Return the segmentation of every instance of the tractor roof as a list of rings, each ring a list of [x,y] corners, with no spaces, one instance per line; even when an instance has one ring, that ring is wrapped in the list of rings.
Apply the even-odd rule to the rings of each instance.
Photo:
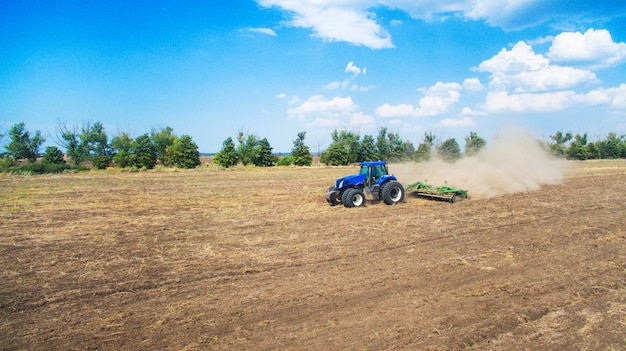
[[[376,166],[386,165],[388,163],[385,161],[367,161],[365,162],[361,162],[361,165]]]

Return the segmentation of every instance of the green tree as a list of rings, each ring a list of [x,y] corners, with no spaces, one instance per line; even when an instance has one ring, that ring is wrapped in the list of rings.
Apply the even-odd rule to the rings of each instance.
[[[597,143],[591,142],[589,143],[588,143],[586,148],[587,150],[588,159],[600,159],[600,148],[599,148]]]
[[[63,158],[63,152],[60,150],[55,146],[48,146],[45,150],[45,152],[42,158],[42,163],[54,165],[55,164],[64,164],[65,162]]]
[[[173,144],[171,149],[172,159],[173,163],[178,167],[188,169],[197,167],[201,164],[197,145],[189,135],[183,135],[176,139]]]
[[[465,138],[465,155],[469,156],[473,156],[477,154],[480,150],[486,146],[486,140],[481,137],[475,132],[470,132],[469,136]]]
[[[430,146],[426,143],[422,142],[418,146],[413,159],[418,162],[426,161],[430,160],[431,156],[431,150]]]
[[[298,132],[296,140],[293,143],[293,148],[291,153],[293,158],[294,165],[299,166],[310,166],[312,162],[312,155],[310,154],[309,147],[305,145],[304,140],[307,132]]]
[[[412,159],[414,155],[416,150],[412,142],[408,141],[402,141],[401,143],[394,147],[393,155],[391,160],[396,161],[406,161]]]
[[[360,144],[359,159],[358,161],[372,161],[377,159],[376,146],[376,141],[374,137],[370,135],[364,135]]]
[[[452,162],[458,160],[461,156],[461,152],[460,147],[457,141],[453,138],[452,138],[445,141],[437,147],[437,152],[439,157],[443,160],[448,162]]]
[[[572,133],[568,131],[565,135],[561,131],[557,131],[554,135],[549,137],[554,141],[549,144],[550,151],[555,155],[562,158],[566,157],[566,143],[570,141],[573,137]]]
[[[358,162],[363,160],[359,159],[360,151],[361,147],[360,140],[360,136],[355,133],[343,130],[337,134],[339,135],[333,135],[333,141],[336,141],[343,145],[347,152],[348,160],[349,163],[353,163]]]
[[[600,149],[601,157],[605,159],[616,159],[622,157],[622,140],[618,137],[616,133],[613,132],[608,135],[606,140],[603,141],[600,145]]]
[[[143,135],[139,136],[131,143],[130,151],[130,155],[131,165],[136,167],[141,168],[153,169],[156,164],[157,160],[157,155],[156,148],[152,140],[148,134]]]
[[[238,156],[235,145],[232,138],[228,137],[222,144],[222,149],[216,154],[214,158],[214,162],[222,167],[228,168],[237,165],[238,161]]]
[[[418,162],[427,161],[431,159],[432,152],[436,145],[437,138],[433,132],[425,132],[422,143],[419,144],[417,149],[413,157],[414,160]]]
[[[401,161],[411,159],[415,151],[415,147],[411,142],[402,140],[398,134],[389,132],[387,128],[381,126],[376,141],[377,158],[380,160],[393,161]]]
[[[265,167],[270,166],[274,166],[277,161],[276,157],[272,153],[272,148],[269,142],[265,137],[259,141],[258,150],[257,156],[254,163],[256,167],[257,166]]]
[[[237,139],[239,143],[237,149],[239,161],[245,166],[249,164],[254,164],[258,156],[258,151],[259,141],[257,136],[252,134],[246,134],[240,131],[237,135]]]
[[[437,146],[438,140],[439,138],[431,131],[429,131],[424,133],[424,137],[423,142],[428,145],[431,151]]]
[[[389,141],[387,137],[388,129],[384,127],[380,127],[378,135],[376,139],[377,158],[380,160],[389,160],[391,153],[391,146],[389,145]]]
[[[333,166],[341,165],[345,165],[349,164],[349,155],[347,150],[342,143],[338,142],[334,142],[322,153],[320,161],[327,165],[335,165]]]
[[[88,122],[83,128],[83,132],[81,135],[81,142],[86,145],[88,151],[90,155],[95,156],[110,156],[110,147],[108,143],[108,137],[103,126],[101,122],[96,122],[92,125]]]
[[[88,151],[85,144],[81,142],[80,134],[76,125],[68,129],[67,125],[59,121],[57,125],[57,144],[66,150],[66,152],[72,162],[75,166],[79,166],[88,156]]]
[[[91,160],[92,164],[98,169],[103,169],[109,166],[111,160],[111,148],[108,142],[108,138],[103,125],[99,121],[93,124],[89,123],[84,124],[80,138],[81,149],[86,150],[86,157]]]
[[[41,135],[41,133],[38,129],[32,137],[31,137],[29,132],[25,128],[25,123],[21,122],[12,126],[8,133],[10,140],[9,144],[5,146],[9,154],[14,160],[25,159],[29,160],[30,163],[35,162],[39,154],[39,149],[45,140]]]
[[[359,141],[360,137],[358,134],[342,130],[343,131],[334,130],[331,135],[332,140],[331,144],[322,155],[320,161],[323,163],[330,165],[344,165],[357,162],[362,161],[361,145]]]
[[[389,156],[386,158],[391,161],[401,161],[404,157],[404,149],[403,142],[399,135],[395,133],[387,133],[387,144],[389,148]]]
[[[566,150],[566,155],[568,159],[585,160],[589,158],[589,154],[587,146],[587,133],[582,135],[578,134],[575,135],[574,139]]]
[[[131,166],[131,148],[133,143],[133,139],[126,133],[122,133],[111,140],[111,146],[113,154],[113,161],[117,167],[123,168]]]
[[[168,126],[159,130],[153,129],[150,136],[155,147],[156,152],[158,160],[162,166],[170,166],[170,152],[176,136],[173,132],[172,128]]]

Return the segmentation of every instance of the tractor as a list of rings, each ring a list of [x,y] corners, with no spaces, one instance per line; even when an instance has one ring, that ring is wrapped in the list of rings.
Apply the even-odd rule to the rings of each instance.
[[[387,163],[383,161],[372,161],[368,162],[360,162],[360,173],[351,175],[337,179],[335,185],[328,188],[325,193],[325,198],[331,206],[342,204],[348,208],[364,206],[366,199],[376,201],[383,200],[385,204],[391,205],[403,202],[405,194],[404,187],[398,182],[396,176],[388,174]]]

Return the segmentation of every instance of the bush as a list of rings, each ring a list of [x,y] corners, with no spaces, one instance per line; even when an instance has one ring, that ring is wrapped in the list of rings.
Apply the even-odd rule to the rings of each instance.
[[[64,164],[65,162],[63,158],[63,154],[61,150],[54,146],[50,146],[46,148],[46,149],[41,162],[45,164]]]
[[[293,156],[289,155],[288,155],[279,159],[277,163],[278,166],[289,166],[293,165]]]
[[[92,162],[94,166],[97,169],[106,169],[111,163],[111,158],[108,156],[103,155],[100,155],[92,157]]]
[[[190,136],[186,135],[182,135],[181,137],[176,139],[173,144],[171,149],[172,155],[172,161],[176,166],[180,168],[191,169],[196,167],[201,164],[197,145]]]
[[[11,168],[9,172],[16,174],[30,175],[35,174],[60,173],[70,170],[72,167],[64,163],[62,164],[56,164],[34,163],[26,164]]]
[[[3,156],[5,157],[0,158],[0,172],[5,172],[9,171],[12,166],[14,166],[15,163],[12,158],[11,158],[7,155]]]

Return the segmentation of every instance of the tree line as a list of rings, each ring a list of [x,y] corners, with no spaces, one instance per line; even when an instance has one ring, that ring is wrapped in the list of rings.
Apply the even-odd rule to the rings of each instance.
[[[236,146],[231,136],[225,139],[222,145],[222,149],[215,155],[213,162],[221,167],[228,168],[241,164],[245,166],[250,165],[265,167],[278,165],[283,166],[293,165],[300,166],[310,166],[312,162],[312,157],[309,147],[304,143],[306,132],[299,132],[293,143],[293,147],[290,154],[280,158],[273,153],[269,141],[265,138],[259,139],[255,134],[247,134],[240,131],[236,137],[238,144]]]
[[[414,161],[418,162],[430,160],[434,156],[446,161],[452,162],[462,157],[461,148],[457,141],[453,138],[440,142],[438,137],[431,132],[425,132],[422,141],[416,148],[412,142],[404,140],[396,133],[389,132],[387,128],[380,127],[377,136],[367,135],[361,136],[355,132],[334,130],[331,135],[332,141],[330,145],[321,155],[321,162],[330,165],[343,165],[370,160],[383,160],[393,162],[401,162]],[[486,141],[475,132],[471,132],[465,139],[465,155],[474,155],[486,145]]]
[[[431,131],[425,132],[421,141],[416,148],[412,142],[403,140],[398,134],[390,132],[386,127],[380,127],[376,136],[370,135],[361,136],[357,133],[345,130],[334,130],[331,134],[332,143],[320,154],[320,162],[329,165],[346,165],[371,160],[383,160],[391,162],[420,162],[427,161],[434,157],[449,162],[453,162],[465,156],[474,156],[487,145],[486,140],[475,132],[470,132],[464,139],[465,143],[463,151],[454,137],[443,141]],[[272,148],[266,138],[260,139],[255,135],[241,133],[237,135],[238,146],[230,136],[225,140],[221,150],[216,154],[214,162],[223,167],[232,167],[238,164],[261,166],[288,165],[311,165],[311,157],[309,149],[304,143],[305,132],[299,133],[291,154],[280,159],[271,153]],[[548,152],[558,157],[573,160],[626,158],[626,136],[618,137],[616,133],[609,133],[607,139],[589,143],[587,133],[575,135],[559,131],[552,136],[548,142],[538,141]]]
[[[609,133],[606,139],[593,142],[589,142],[587,133],[574,135],[570,132],[564,133],[558,130],[555,134],[550,136],[551,142],[545,144],[548,150],[557,157],[573,160],[606,159],[613,159],[626,158],[626,134],[619,137],[613,132]]]
[[[86,169],[85,164],[90,163],[95,169],[104,169],[111,166],[133,170],[144,169],[152,169],[158,164],[168,167],[194,168],[201,164],[197,145],[189,135],[176,135],[170,127],[160,128],[133,138],[129,134],[124,132],[110,139],[101,122],[92,123],[86,122],[82,126],[74,125],[69,127],[62,123],[58,123],[55,139],[56,144],[65,149],[69,163],[65,159],[64,154],[57,146],[48,146],[38,163],[41,145],[46,141],[39,130],[32,134],[27,130],[24,122],[12,126],[8,132],[9,143],[4,146],[7,152],[0,160],[0,171],[8,171],[22,173],[55,173],[73,169],[78,170]],[[28,160],[27,164],[20,163],[19,160]]]
[[[157,164],[166,167],[194,168],[200,165],[198,146],[189,135],[176,135],[171,127],[154,129],[135,138],[126,133],[120,133],[110,140],[101,122],[69,126],[58,122],[55,143],[66,150],[68,163],[63,152],[55,146],[48,146],[42,156],[39,150],[45,139],[38,130],[31,134],[23,122],[12,126],[6,135],[0,134],[0,140],[8,136],[9,143],[4,146],[7,152],[0,160],[0,171],[8,171],[30,173],[52,173],[75,169],[86,169],[85,164],[90,163],[94,168],[103,169],[111,166],[133,170],[154,168]],[[322,152],[318,151],[321,163],[328,165],[344,165],[371,160],[382,160],[392,162],[427,161],[434,157],[450,162],[454,162],[464,156],[473,156],[486,146],[487,142],[474,131],[465,137],[464,151],[453,137],[443,141],[432,132],[425,132],[421,141],[417,146],[382,126],[376,135],[363,135],[345,130],[334,130],[331,134],[332,143]],[[236,144],[232,137],[225,138],[220,151],[214,156],[214,164],[228,169],[239,164],[263,167],[282,165],[311,166],[313,156],[305,142],[306,131],[297,133],[291,153],[282,157],[276,155],[267,139],[241,131],[235,136]],[[575,160],[626,158],[626,136],[609,133],[606,139],[590,142],[587,133],[575,134],[558,131],[547,141],[539,141],[547,151],[560,158]],[[26,165],[19,160],[28,160]]]
[[[425,133],[423,142],[416,148],[411,142],[402,140],[398,134],[389,132],[387,128],[381,127],[377,136],[365,135],[361,138],[360,134],[344,130],[334,130],[331,135],[332,141],[328,148],[320,153],[320,162],[329,165],[345,165],[370,160],[403,161],[419,161],[430,160],[432,153],[447,161],[453,161],[462,157],[461,148],[454,138],[449,139],[439,144],[437,136],[430,132]],[[284,165],[309,166],[313,162],[309,147],[304,142],[306,132],[299,132],[293,143],[293,147],[289,155],[279,158],[271,152],[272,148],[266,138],[260,139],[257,135],[240,132],[236,135],[237,145],[231,136],[222,143],[222,149],[214,156],[214,162],[218,165],[226,168],[235,166],[239,164],[246,165],[265,166]],[[486,145],[486,141],[473,132],[465,140],[465,154],[473,155]]]

